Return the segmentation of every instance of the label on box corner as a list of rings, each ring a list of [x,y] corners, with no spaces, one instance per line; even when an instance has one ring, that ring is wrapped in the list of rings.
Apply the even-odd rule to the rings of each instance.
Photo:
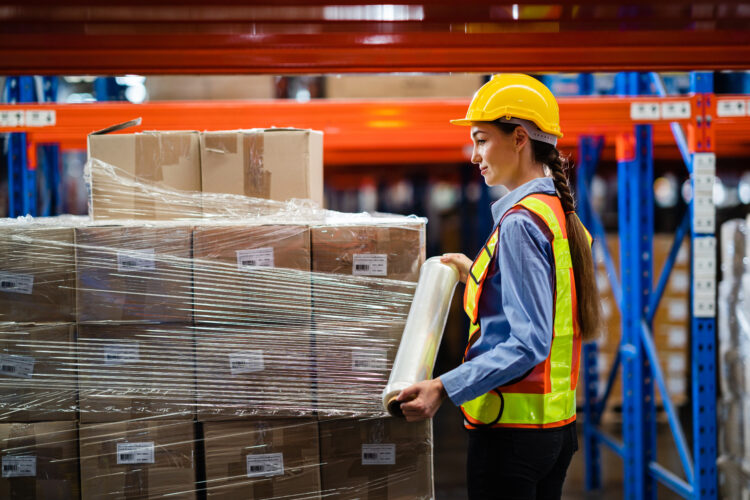
[[[362,444],[362,465],[395,465],[396,461],[396,444]]]
[[[372,348],[366,350],[358,349],[352,349],[352,371],[385,371],[387,367],[387,353],[386,349]]]
[[[0,271],[0,291],[7,292],[27,294],[31,294],[33,290],[33,286],[34,276],[32,275],[8,273]]]
[[[0,354],[0,375],[28,379],[32,378],[35,360],[33,357],[17,355],[8,355]]]
[[[240,270],[255,267],[275,267],[274,260],[274,249],[270,247],[263,248],[240,250],[236,251],[238,268]]]
[[[269,454],[250,454],[246,456],[247,477],[270,477],[284,474],[283,453],[271,453]]]
[[[21,477],[36,477],[36,456],[19,456],[7,455],[2,457],[2,478]]]
[[[245,351],[238,351],[229,354],[229,362],[230,370],[232,375],[257,372],[264,370],[264,366],[263,351],[259,350],[247,350]]]
[[[352,275],[371,276],[387,276],[387,254],[353,254]]]
[[[150,464],[155,463],[154,450],[154,442],[134,442],[132,443],[117,443],[117,464]]]
[[[108,344],[104,346],[104,359],[105,365],[121,365],[139,362],[139,347],[137,342],[129,342],[125,343]]]
[[[132,272],[151,271],[155,270],[155,256],[154,249],[143,249],[141,250],[134,250],[120,251],[117,253],[118,269],[119,272]]]

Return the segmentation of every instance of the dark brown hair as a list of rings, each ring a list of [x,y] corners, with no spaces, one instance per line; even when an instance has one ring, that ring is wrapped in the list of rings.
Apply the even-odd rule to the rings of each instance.
[[[550,144],[530,139],[534,161],[545,165],[550,169],[556,190],[566,216],[565,218],[574,276],[578,309],[578,322],[583,339],[588,340],[593,338],[598,334],[601,317],[601,307],[595,277],[594,265],[591,248],[584,227],[575,212],[575,201],[571,191],[568,174],[569,167],[567,158],[562,157],[556,147]],[[505,134],[511,134],[518,125],[500,122],[493,123]]]

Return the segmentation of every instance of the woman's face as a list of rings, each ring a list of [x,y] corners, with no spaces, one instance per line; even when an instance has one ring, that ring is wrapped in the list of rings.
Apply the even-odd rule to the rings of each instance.
[[[519,157],[516,133],[510,134],[505,134],[497,127],[491,123],[475,122],[471,128],[471,137],[474,144],[471,162],[479,166],[480,172],[488,186],[503,185],[512,190],[519,173]]]

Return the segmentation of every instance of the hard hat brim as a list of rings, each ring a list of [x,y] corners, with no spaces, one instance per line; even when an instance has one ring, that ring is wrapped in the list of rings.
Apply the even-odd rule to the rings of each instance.
[[[471,126],[474,121],[463,118],[461,119],[456,119],[450,120],[450,123],[455,125],[464,126]]]

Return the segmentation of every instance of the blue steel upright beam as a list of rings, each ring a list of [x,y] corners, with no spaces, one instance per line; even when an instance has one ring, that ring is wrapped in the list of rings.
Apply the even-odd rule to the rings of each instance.
[[[596,342],[586,342],[583,347],[583,355],[584,413],[585,417],[583,425],[584,435],[585,486],[588,491],[601,488],[601,469],[600,444],[596,432],[596,427],[600,419],[599,410],[598,370],[597,363],[598,350]],[[577,194],[578,198],[577,211],[579,217],[586,227],[592,228],[594,223],[593,205],[590,199],[591,189],[591,183],[599,157],[602,143],[601,138],[595,137],[581,136],[579,138],[576,174]],[[589,90],[589,78],[584,78],[583,73],[579,79],[582,89]],[[607,242],[599,242],[605,246]]]
[[[15,217],[25,215],[36,215],[36,176],[35,165],[29,165],[27,138],[26,133],[9,133],[8,137],[7,146],[9,217]],[[4,92],[4,100],[11,104],[37,102],[37,95],[34,76],[6,77]],[[23,113],[19,110],[18,121],[26,119]]]
[[[649,464],[656,459],[656,420],[653,382],[640,336],[641,319],[647,309],[652,283],[653,196],[652,126],[648,125],[636,125],[632,135],[627,135],[618,139],[618,209],[621,256],[622,312],[622,342],[621,346],[623,395],[623,439],[625,444],[624,469],[624,498],[629,500],[656,499],[656,482],[649,473]],[[624,94],[638,95],[647,92],[647,74],[629,73],[619,79],[625,83]]]
[[[691,392],[693,423],[693,454],[695,465],[694,499],[709,500],[717,498],[716,447],[716,388],[715,341],[716,321],[715,317],[716,259],[715,217],[712,195],[715,172],[714,137],[712,127],[712,110],[715,109],[712,73],[699,72],[691,74],[691,89],[699,96],[698,115],[692,119],[692,158],[691,173],[693,197],[690,204],[691,222],[691,310]]]

